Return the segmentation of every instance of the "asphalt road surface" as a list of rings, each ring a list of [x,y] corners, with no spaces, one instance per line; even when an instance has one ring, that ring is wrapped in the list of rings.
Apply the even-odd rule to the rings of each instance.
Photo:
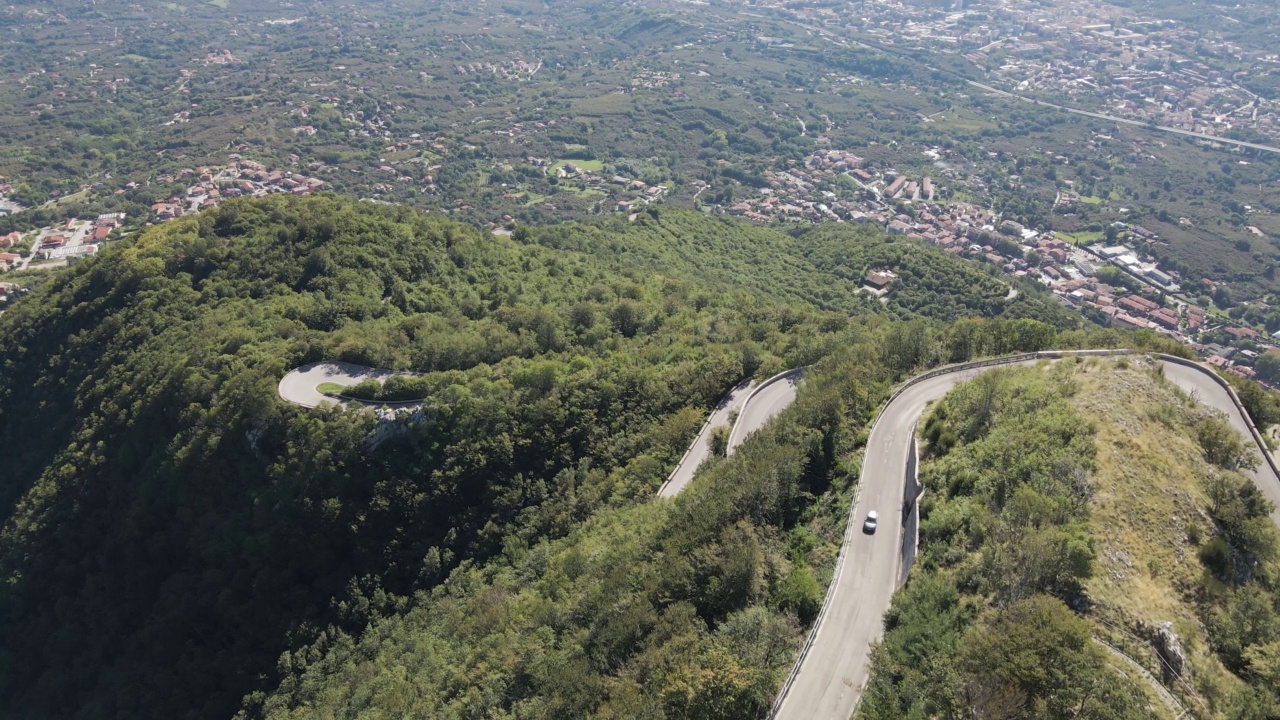
[[[709,436],[715,428],[728,425],[730,415],[735,410],[741,409],[755,385],[750,381],[745,381],[734,388],[715,408],[696,439],[668,479],[659,490],[658,496],[666,498],[673,497],[681,492],[693,478],[696,471],[710,454]]]
[[[1229,395],[1207,374],[1192,368],[1169,362],[1163,362],[1165,377],[1202,403],[1226,414],[1231,424],[1245,439],[1249,447],[1253,448],[1259,464],[1255,470],[1242,472],[1250,477],[1268,499],[1276,506],[1271,515],[1273,522],[1280,527],[1280,482],[1257,449],[1244,418],[1236,408]]]
[[[1280,154],[1280,148],[1259,144],[1167,126],[1156,125],[1134,119],[1124,118],[1102,113],[1067,107],[998,89],[972,80],[965,80],[971,85],[995,94],[1075,114],[1127,125],[1146,127],[1162,131],[1220,143]]]
[[[316,407],[323,404],[345,405],[345,403],[320,393],[316,388],[323,383],[333,383],[348,387],[356,385],[365,380],[372,378],[384,381],[391,376],[409,374],[337,361],[324,361],[302,366],[285,375],[278,384],[278,393],[282,399],[306,407]]]
[[[869,648],[883,634],[883,616],[896,589],[901,558],[903,491],[910,440],[916,423],[929,403],[943,396],[958,384],[990,368],[979,368],[959,371],[925,380],[905,390],[886,408],[870,433],[864,459],[857,502],[846,532],[844,551],[836,568],[835,587],[812,644],[774,717],[801,720],[847,720],[852,715],[869,671]],[[870,535],[862,533],[862,523],[870,509],[879,511],[880,519],[878,531]]]
[[[741,412],[730,435],[728,446],[731,451],[739,445],[749,436],[792,404],[796,397],[796,389],[802,377],[803,369],[795,369],[771,379],[757,389]]]
[[[902,537],[903,489],[911,434],[929,402],[941,398],[959,383],[987,371],[990,367],[962,370],[928,379],[908,388],[887,407],[870,433],[862,470],[859,495],[846,532],[845,545],[837,567],[832,591],[810,648],[772,717],[782,720],[847,720],[853,713],[869,673],[869,648],[883,634],[883,618],[898,583]],[[1233,426],[1249,438],[1247,427],[1226,391],[1202,371],[1163,361],[1166,377],[1198,400],[1227,414]],[[1267,497],[1280,504],[1280,481],[1264,462],[1252,475]],[[869,510],[880,511],[879,531],[871,535],[862,533],[862,523]]]

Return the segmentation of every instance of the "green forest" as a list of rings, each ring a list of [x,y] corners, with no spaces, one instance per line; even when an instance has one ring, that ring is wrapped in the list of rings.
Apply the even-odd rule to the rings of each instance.
[[[412,209],[321,195],[238,201],[142,232],[51,276],[0,317],[0,443],[6,459],[0,491],[5,517],[0,543],[0,716],[18,718],[392,717],[763,717],[817,607],[843,530],[866,424],[895,383],[921,367],[983,355],[1058,347],[1159,345],[1157,338],[1089,328],[1032,288],[1006,301],[1006,287],[978,268],[920,244],[849,226],[790,233],[667,209],[593,224],[518,227],[506,238]],[[715,461],[677,501],[650,500],[716,401],[740,379],[815,364],[796,405],[731,457]],[[297,408],[278,399],[275,384],[291,368],[326,358],[415,372],[411,392],[425,396],[423,417],[374,447],[367,441],[380,422],[369,412]],[[883,303],[858,291],[862,276],[871,269],[891,269],[901,277]]]

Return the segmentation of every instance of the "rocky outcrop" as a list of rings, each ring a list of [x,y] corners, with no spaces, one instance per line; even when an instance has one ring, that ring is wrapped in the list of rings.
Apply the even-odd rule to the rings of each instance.
[[[396,408],[383,407],[374,409],[379,421],[376,429],[364,440],[364,447],[366,451],[373,451],[390,439],[407,435],[408,431],[411,426],[425,422],[427,418],[425,410],[421,407],[408,408],[404,407]]]
[[[1174,630],[1171,622],[1165,621],[1152,624],[1139,623],[1139,628],[1151,643],[1161,661],[1161,667],[1162,679],[1165,684],[1171,684],[1176,680],[1182,677],[1186,669],[1186,655],[1180,639]]]
[[[1157,653],[1161,656],[1163,678],[1166,683],[1171,683],[1185,672],[1186,656],[1179,638],[1173,630],[1172,623],[1168,622],[1159,623],[1154,643]]]

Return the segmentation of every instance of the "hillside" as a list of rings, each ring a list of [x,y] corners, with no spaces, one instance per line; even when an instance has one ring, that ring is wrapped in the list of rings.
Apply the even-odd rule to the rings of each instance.
[[[923,426],[922,479],[930,490],[923,499],[919,562],[888,615],[885,641],[875,650],[873,676],[858,717],[1006,717],[1173,718],[1185,710],[1201,718],[1272,718],[1277,707],[1273,648],[1279,637],[1276,583],[1277,532],[1268,516],[1271,506],[1237,469],[1249,459],[1243,440],[1220,418],[1180,391],[1149,360],[1127,359],[1062,361],[1053,366],[992,372],[959,388],[939,404]]]
[[[857,431],[891,384],[921,366],[978,355],[1069,345],[1142,342],[1107,331],[1066,330],[1075,320],[1032,293],[1005,301],[1005,287],[972,266],[928,248],[846,227],[794,236],[677,211],[587,225],[520,228],[508,239],[408,209],[319,196],[242,201],[153,229],[55,275],[0,317],[0,439],[6,460],[0,492],[6,518],[0,538],[0,716],[227,717],[242,707],[279,714],[307,697],[371,697],[336,659],[358,637],[366,655],[396,653],[406,637],[430,638],[463,655],[429,652],[462,673],[502,620],[537,618],[510,628],[512,665],[486,667],[432,686],[423,707],[514,708],[558,698],[555,683],[588,676],[617,691],[588,700],[609,708],[668,675],[637,676],[644,652],[663,645],[687,662],[681,638],[705,644],[705,661],[762,673],[726,686],[741,714],[758,715],[814,606],[840,534],[849,477],[856,477]],[[691,493],[687,509],[645,506],[716,400],[742,378],[814,363],[823,368],[808,384],[815,389],[775,432],[719,471],[741,480]],[[370,452],[365,441],[378,423],[369,413],[300,409],[279,401],[275,383],[292,367],[323,358],[423,372],[432,391],[426,420]],[[765,661],[722,637],[745,613],[777,634]],[[583,601],[572,618],[533,606],[505,609],[531,587],[557,600],[573,581]],[[858,291],[868,269],[893,269],[901,278],[882,304]],[[403,636],[388,629],[423,617],[421,608],[449,609],[460,622]],[[640,580],[632,618],[612,626],[619,585]],[[565,665],[539,665],[541,655],[516,648],[553,648],[562,636]],[[655,562],[648,576],[631,563],[657,549],[685,564]],[[943,324],[960,311],[991,316]],[[613,562],[594,554],[602,546],[622,553]]]

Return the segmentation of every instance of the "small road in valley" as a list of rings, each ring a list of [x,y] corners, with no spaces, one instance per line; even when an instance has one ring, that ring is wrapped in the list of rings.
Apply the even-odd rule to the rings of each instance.
[[[805,29],[841,47],[856,46],[870,50],[884,52],[905,61],[919,64],[929,71],[950,77],[993,94],[1042,106],[1065,112],[1116,123],[1152,129],[1202,140],[1272,153],[1280,153],[1280,147],[1255,143],[1173,127],[1161,125],[1155,123],[1069,107],[1003,90],[971,79],[953,70],[939,68],[926,63],[896,47],[877,43],[871,44],[850,38],[841,39],[825,28],[783,18],[781,22]],[[743,14],[761,18],[766,16],[750,13]]]

